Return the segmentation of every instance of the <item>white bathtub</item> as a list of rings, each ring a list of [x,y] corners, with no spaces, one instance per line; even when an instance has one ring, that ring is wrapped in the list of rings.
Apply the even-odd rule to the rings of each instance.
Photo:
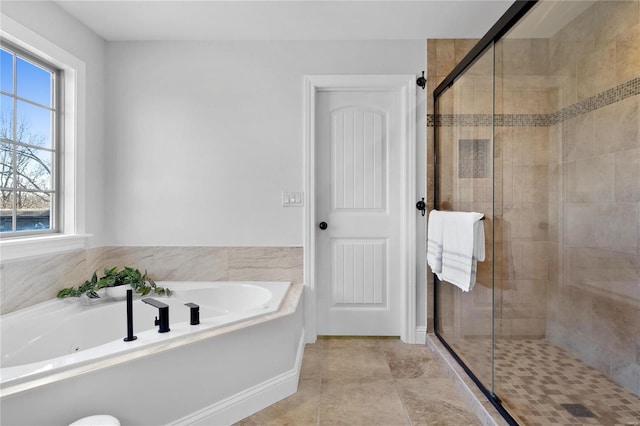
[[[297,308],[301,290],[289,291],[291,283],[271,282],[158,282],[173,291],[171,298],[148,295],[169,305],[170,333],[158,333],[154,321],[159,311],[136,297],[133,304],[135,341],[126,342],[126,301],[106,301],[85,307],[76,300],[53,300],[2,316],[0,380],[2,424],[59,424],[100,411],[115,415],[128,424],[165,424],[191,417],[190,422],[207,418],[206,407],[212,412],[211,402],[218,403],[238,393],[236,387],[225,385],[227,392],[209,392],[223,397],[216,400],[205,398],[198,404],[165,402],[166,407],[177,406],[174,410],[161,408],[163,395],[172,395],[177,391],[172,383],[191,376],[195,380],[209,376],[213,383],[236,370],[239,376],[253,369],[232,359],[251,359],[245,352],[246,341],[239,345],[238,337],[244,335],[267,348],[266,356],[271,347],[274,356],[281,357],[267,335],[292,326],[294,346],[287,347],[287,358],[296,363],[302,340],[302,322]],[[88,398],[89,407],[83,407],[79,399],[69,400],[69,413],[60,415],[68,398],[57,398],[58,392],[91,393],[91,389],[125,395],[136,388],[150,396],[148,404],[154,415],[135,413],[133,407],[144,407],[146,403],[131,403],[129,408]],[[41,406],[57,399],[51,406],[51,416],[30,416],[27,404]],[[200,325],[189,325],[189,308],[183,305],[190,302],[200,305]],[[165,390],[160,383],[149,389],[144,381],[150,383],[165,376],[169,384]],[[189,400],[197,400],[202,390],[202,383],[193,383],[194,394]],[[186,381],[176,396],[187,397],[191,384]],[[253,374],[253,379],[270,378],[259,374]],[[237,412],[228,421],[244,417]],[[289,316],[300,318],[287,325]],[[254,383],[237,377],[240,382]],[[225,380],[235,380],[233,374]],[[125,385],[117,380],[120,375]],[[260,357],[251,361],[260,363]],[[109,400],[118,400],[114,394]]]

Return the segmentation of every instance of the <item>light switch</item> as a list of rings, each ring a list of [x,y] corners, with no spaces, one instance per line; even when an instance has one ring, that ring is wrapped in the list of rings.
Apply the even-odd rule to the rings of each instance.
[[[294,207],[303,206],[303,192],[282,192],[282,207]]]

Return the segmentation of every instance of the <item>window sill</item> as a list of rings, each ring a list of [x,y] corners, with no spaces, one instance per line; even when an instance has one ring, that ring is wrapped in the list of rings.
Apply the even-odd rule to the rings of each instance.
[[[55,235],[28,237],[16,239],[0,240],[0,259],[2,262],[36,256],[54,254],[77,249],[85,249],[87,240],[90,235],[86,234],[70,235],[59,234]]]

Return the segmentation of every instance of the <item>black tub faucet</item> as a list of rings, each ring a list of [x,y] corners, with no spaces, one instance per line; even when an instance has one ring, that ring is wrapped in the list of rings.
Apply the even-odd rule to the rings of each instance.
[[[156,316],[154,324],[159,326],[158,332],[161,333],[170,332],[169,323],[169,306],[166,304],[156,300],[152,298],[145,298],[140,300],[145,303],[153,306],[159,309],[159,320]]]
[[[199,305],[198,305],[194,303],[187,303],[184,305],[190,308],[190,325],[196,325],[200,324],[199,315]]]
[[[127,294],[127,336],[123,340],[127,342],[135,340],[138,338],[133,333],[133,309],[132,294],[133,290],[131,289],[126,290]]]

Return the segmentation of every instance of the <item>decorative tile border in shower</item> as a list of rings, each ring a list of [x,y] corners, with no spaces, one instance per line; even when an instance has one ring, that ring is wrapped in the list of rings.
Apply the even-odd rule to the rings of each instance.
[[[549,127],[550,125],[549,118],[550,114],[498,114],[495,119],[495,125],[498,127]]]
[[[438,114],[434,121],[434,114],[429,114],[427,117],[427,126],[432,128],[435,124],[442,127],[489,127],[493,125],[493,114]]]
[[[551,125],[550,120],[550,114],[498,114],[494,116],[491,114],[440,114],[434,119],[434,114],[428,114],[427,119],[427,127],[433,127],[436,125],[443,127],[490,127],[494,125],[498,127],[547,127]]]
[[[427,114],[427,127],[433,127],[437,126],[444,127],[490,127],[494,125],[498,127],[549,127],[584,114],[640,94],[640,76],[627,82],[549,114],[498,114],[494,116],[490,114],[438,114],[436,118],[433,114]]]
[[[579,102],[559,110],[549,115],[550,125],[554,125],[592,111],[605,107],[614,103],[622,101],[632,96],[640,95],[640,76],[636,78],[612,88]]]

